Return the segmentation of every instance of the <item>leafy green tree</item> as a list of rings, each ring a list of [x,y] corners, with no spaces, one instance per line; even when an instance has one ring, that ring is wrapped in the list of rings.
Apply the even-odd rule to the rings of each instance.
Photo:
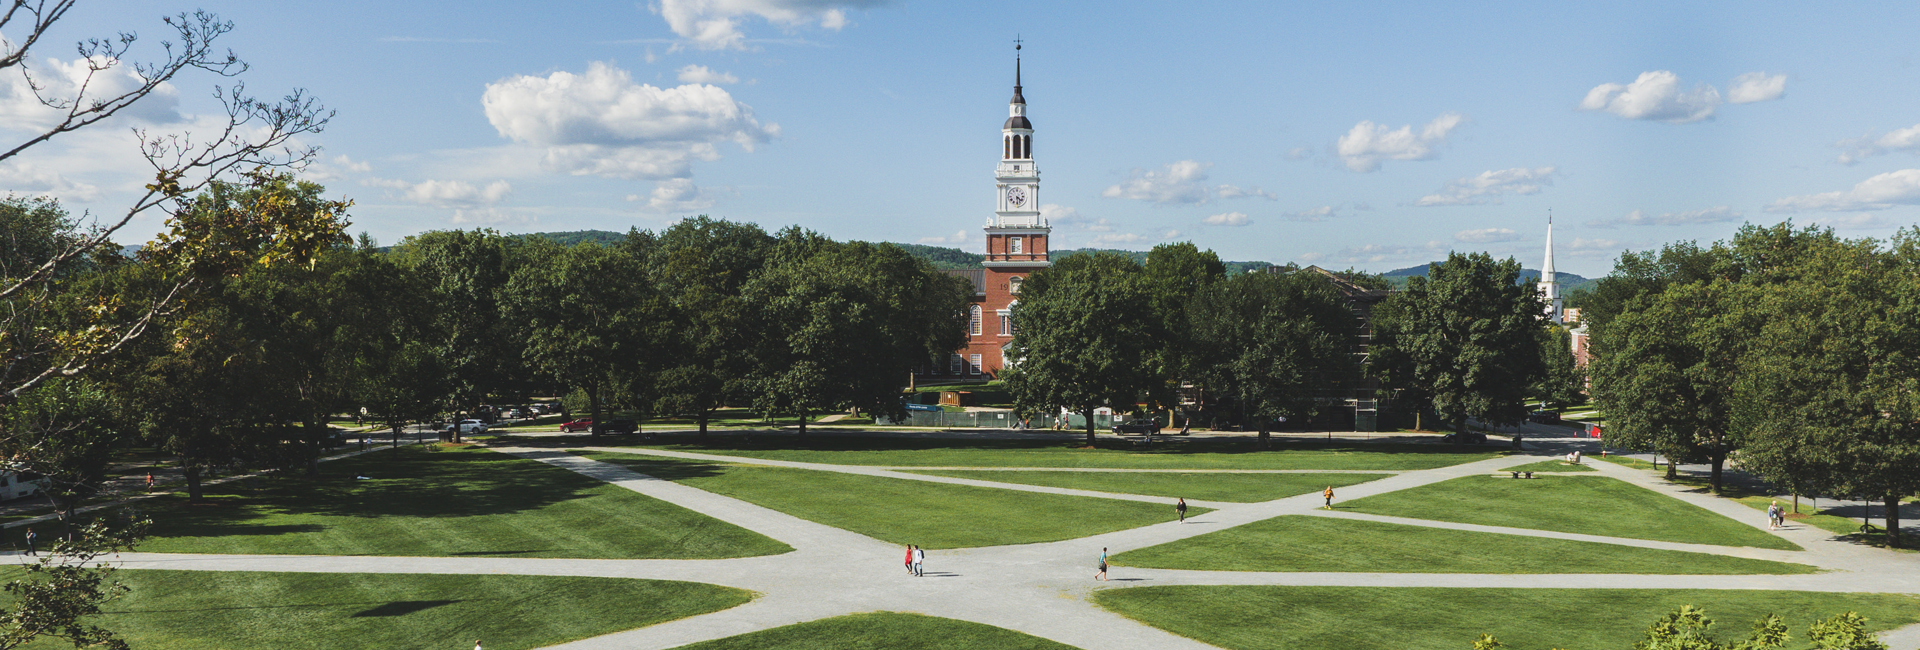
[[[713,219],[703,216],[681,220],[658,234],[654,253],[648,257],[648,275],[671,305],[672,341],[662,346],[668,354],[654,380],[655,408],[661,412],[693,414],[702,436],[707,432],[710,416],[730,399],[741,399],[750,393],[750,376],[755,366],[749,316],[751,309],[741,293],[748,282],[765,264],[775,240],[758,226]]]
[[[1705,610],[1688,605],[1684,605],[1653,622],[1646,631],[1644,640],[1635,643],[1634,650],[1765,650],[1783,647],[1789,640],[1788,627],[1778,615],[1769,615],[1756,621],[1747,639],[1731,644],[1724,644],[1714,639],[1709,630],[1716,622],[1707,617]]]
[[[345,320],[353,325],[350,344],[338,360],[351,365],[348,401],[391,430],[396,447],[406,423],[426,421],[439,411],[447,396],[443,380],[447,373],[433,346],[433,314],[419,307],[431,301],[425,283],[402,267],[394,257],[378,252],[374,243],[364,235],[352,250],[340,252],[341,260],[330,280],[351,298],[337,303],[334,307],[347,312]]]
[[[1780,281],[1755,300],[1765,324],[1753,332],[1754,349],[1743,365],[1736,422],[1749,433],[1742,463],[1772,481],[1820,492],[1882,499],[1887,507],[1887,544],[1901,545],[1898,507],[1903,498],[1920,492],[1920,400],[1913,388],[1920,380],[1920,252],[1920,231],[1905,229],[1883,250],[1872,240],[1843,241],[1831,239],[1829,231],[1811,235],[1812,244],[1795,250],[1792,268],[1772,271]]]
[[[523,357],[533,371],[586,393],[596,436],[604,427],[603,403],[610,390],[628,392],[644,367],[652,364],[654,352],[666,344],[667,305],[646,277],[644,260],[636,258],[627,247],[606,247],[590,242],[563,248],[553,244],[530,245],[527,263],[520,265],[503,292],[508,319],[520,326]]]
[[[1242,422],[1257,422],[1263,447],[1268,443],[1269,422],[1277,417],[1306,418],[1318,414],[1317,397],[1330,386],[1353,380],[1358,371],[1349,355],[1353,337],[1353,317],[1339,295],[1322,279],[1305,273],[1247,273],[1201,288],[1190,304],[1185,327],[1194,342],[1193,374],[1211,394],[1228,397],[1238,405]]]
[[[1580,404],[1587,402],[1586,386],[1587,380],[1585,370],[1578,366],[1571,350],[1570,335],[1564,327],[1550,323],[1542,325],[1538,333],[1543,372],[1539,380],[1530,390],[1551,407],[1562,407]]]
[[[756,406],[764,412],[797,414],[802,436],[811,413],[851,407],[878,415],[904,416],[901,394],[912,368],[931,356],[958,348],[964,340],[964,310],[971,288],[965,279],[938,272],[927,261],[914,258],[898,247],[860,242],[838,243],[792,227],[782,232],[767,268],[750,280],[742,292],[753,309],[750,326],[757,334],[755,382],[758,392]]]
[[[1104,253],[1071,256],[1032,274],[1022,286],[1021,299],[1011,315],[1020,326],[1011,346],[1019,354],[1006,383],[1019,409],[1025,412],[1054,412],[1063,406],[1085,415],[1088,444],[1095,440],[1093,413],[1102,406],[1121,411],[1132,410],[1142,396],[1155,389],[1161,375],[1149,365],[1163,335],[1164,321],[1152,311],[1155,286],[1140,265],[1123,256]]]
[[[0,455],[9,459],[7,470],[40,474],[50,482],[47,493],[62,523],[73,526],[76,507],[99,493],[108,477],[114,453],[128,442],[121,412],[111,395],[99,385],[82,379],[54,378],[25,393],[8,408],[0,411]]]
[[[1158,245],[1148,253],[1144,271],[1153,292],[1152,309],[1161,319],[1160,349],[1156,351],[1154,363],[1161,379],[1147,397],[1150,403],[1167,404],[1176,401],[1174,378],[1178,376],[1193,376],[1195,369],[1194,359],[1198,343],[1186,325],[1190,304],[1206,289],[1224,280],[1226,276],[1226,267],[1212,251],[1202,251],[1189,241]]]
[[[229,249],[220,224],[180,219],[181,203],[220,180],[235,181],[239,175],[266,176],[274,169],[303,166],[318,150],[296,144],[297,137],[322,131],[333,114],[297,90],[279,102],[264,102],[245,94],[245,84],[233,83],[215,93],[229,120],[210,138],[142,131],[140,154],[154,171],[154,178],[123,210],[108,214],[83,231],[60,219],[45,201],[8,199],[0,232],[19,236],[0,258],[0,333],[32,329],[46,310],[89,309],[100,316],[79,329],[50,332],[43,336],[0,336],[0,404],[55,376],[75,376],[136,340],[199,279],[195,274],[175,275],[146,294],[98,296],[59,291],[57,285],[98,258],[118,254],[112,237],[137,217],[157,210],[171,213],[166,232],[147,249],[174,257],[252,263],[297,257],[304,241],[329,237],[329,219],[293,218],[276,222],[265,237],[273,246]],[[0,165],[40,144],[104,121],[197,70],[223,77],[239,76],[248,66],[238,56],[215,45],[234,25],[211,13],[197,12],[162,18],[173,34],[159,59],[141,61],[130,54],[138,39],[130,29],[116,38],[79,41],[75,83],[66,91],[37,86],[31,90],[41,116],[9,121],[16,139],[0,143]],[[35,75],[36,47],[52,41],[76,0],[14,2],[0,17],[0,32],[8,33],[0,73]],[[132,85],[98,83],[108,77],[136,79]],[[129,313],[131,317],[109,320],[104,315]]]
[[[506,286],[523,257],[525,242],[490,230],[426,232],[403,241],[398,252],[403,266],[421,277],[433,299],[420,307],[434,315],[433,345],[447,375],[442,380],[448,387],[451,411],[470,412],[492,395],[503,393],[524,380],[526,373],[514,343],[515,325],[504,318],[501,302]]]
[[[1374,369],[1383,375],[1384,383],[1419,408],[1432,408],[1457,431],[1465,432],[1470,417],[1495,425],[1518,425],[1527,415],[1526,391],[1543,373],[1536,334],[1545,307],[1534,287],[1518,283],[1520,267],[1516,260],[1495,261],[1486,253],[1453,254],[1444,262],[1431,265],[1428,276],[1411,278],[1405,290],[1389,298],[1375,310]]]
[[[131,646],[112,631],[85,621],[103,613],[102,608],[131,590],[114,578],[117,568],[102,559],[131,549],[144,536],[149,521],[135,521],[117,528],[97,519],[69,537],[59,539],[33,563],[23,565],[23,574],[3,587],[12,601],[0,615],[0,650],[25,647],[39,640],[55,638],[72,643],[75,648],[106,648],[112,650],[125,650]]]
[[[1635,308],[1613,318],[1606,327],[1606,349],[1590,363],[1596,400],[1609,416],[1610,444],[1628,448],[1652,448],[1676,462],[1705,460],[1712,465],[1710,482],[1716,493],[1720,489],[1725,461],[1740,445],[1741,439],[1730,420],[1739,369],[1757,324],[1755,311],[1744,307],[1755,297],[1751,289],[1722,281],[1670,285],[1657,294],[1637,300]]]

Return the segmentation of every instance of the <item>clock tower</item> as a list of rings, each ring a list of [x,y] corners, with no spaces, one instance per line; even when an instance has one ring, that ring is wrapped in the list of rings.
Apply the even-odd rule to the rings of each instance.
[[[1015,330],[1011,312],[1018,299],[1021,284],[1031,272],[1049,266],[1049,228],[1040,215],[1039,174],[1033,155],[1033,127],[1028,117],[1021,79],[1020,59],[1016,55],[1016,77],[1007,120],[1002,125],[1002,156],[995,169],[996,203],[995,216],[985,225],[986,247],[976,320],[969,328],[969,342],[965,353],[969,369],[977,362],[981,376],[997,376],[1001,368],[1016,361],[1008,347]]]

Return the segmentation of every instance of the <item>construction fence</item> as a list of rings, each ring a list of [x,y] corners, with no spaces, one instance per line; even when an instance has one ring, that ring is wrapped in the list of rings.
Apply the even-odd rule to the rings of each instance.
[[[1085,430],[1086,418],[1080,415],[1061,416],[1051,415],[1038,415],[1027,418],[1024,423],[1010,411],[980,411],[958,412],[909,410],[905,418],[895,419],[882,416],[875,421],[880,425],[943,428],[979,428],[1010,429],[1025,428],[1039,430],[1053,429],[1065,419],[1066,429]],[[1114,415],[1094,415],[1094,425],[1097,430],[1109,430],[1114,420]]]

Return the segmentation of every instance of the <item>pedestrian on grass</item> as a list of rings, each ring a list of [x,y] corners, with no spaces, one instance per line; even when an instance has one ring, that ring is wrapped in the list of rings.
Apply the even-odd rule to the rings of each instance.
[[[25,533],[25,541],[27,549],[25,555],[38,555],[35,546],[37,538],[36,534],[30,526]]]
[[[1334,497],[1334,490],[1330,485],[1323,491],[1322,495],[1325,500],[1325,509],[1331,509],[1331,501]]]
[[[1095,580],[1107,581],[1109,579],[1107,575],[1109,566],[1108,563],[1108,549],[1104,546],[1099,557],[1098,566],[1098,570],[1095,576]]]
[[[913,575],[913,562],[914,548],[912,544],[907,544],[905,552],[904,565],[909,574]]]
[[[1179,498],[1176,506],[1176,510],[1179,517],[1180,523],[1184,523],[1184,518],[1187,511],[1187,504],[1185,503],[1184,498]]]
[[[915,546],[913,552],[913,563],[912,561],[913,574],[918,577],[924,577],[924,560],[925,554],[923,548]]]

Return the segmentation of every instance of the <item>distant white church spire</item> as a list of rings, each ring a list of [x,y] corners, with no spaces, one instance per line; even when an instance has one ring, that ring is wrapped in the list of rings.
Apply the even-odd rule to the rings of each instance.
[[[1551,211],[1549,211],[1545,252],[1545,257],[1537,284],[1539,290],[1547,304],[1545,315],[1551,322],[1562,323],[1564,302],[1560,295],[1555,268],[1553,252],[1552,219]]]

